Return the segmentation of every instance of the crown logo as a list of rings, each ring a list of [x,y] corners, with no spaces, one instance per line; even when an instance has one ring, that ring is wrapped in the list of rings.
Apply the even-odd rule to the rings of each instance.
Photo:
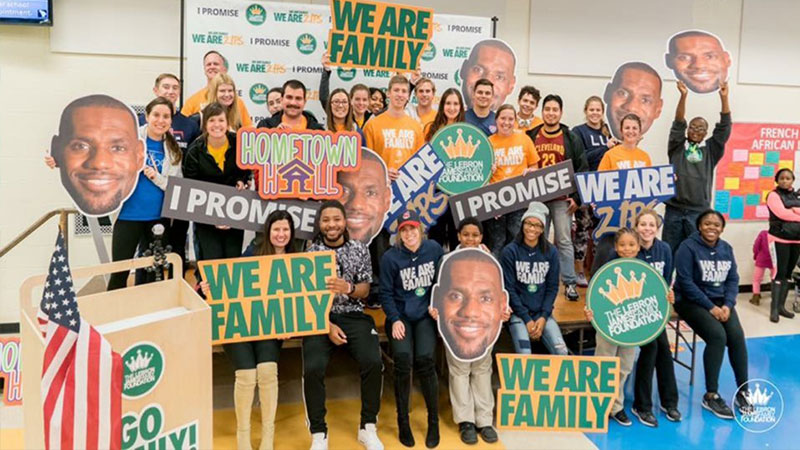
[[[303,35],[300,39],[301,44],[305,45],[309,45],[312,43],[312,39],[313,39],[310,35],[306,34],[307,35]]]
[[[452,137],[448,136],[446,145],[442,142],[439,143],[450,159],[461,158],[472,158],[472,157],[480,145],[480,142],[473,142],[471,136],[465,141],[463,137],[463,129],[457,129],[457,137],[455,141],[453,141]]]
[[[744,393],[744,396],[749,403],[753,406],[764,406],[768,405],[770,400],[775,392],[769,393],[765,387],[762,391],[759,383],[756,383],[756,387],[755,392],[748,388],[746,393]]]
[[[616,306],[627,300],[641,297],[646,276],[646,273],[642,273],[641,278],[637,280],[633,271],[629,272],[631,278],[627,279],[622,275],[622,269],[618,267],[613,270],[617,275],[616,285],[610,279],[606,281],[608,289],[600,288],[598,292]]]
[[[153,353],[142,353],[141,349],[137,349],[136,356],[132,356],[129,360],[125,361],[125,364],[131,373],[148,367],[154,355]]]
[[[256,86],[258,87],[254,87],[253,90],[256,95],[260,95],[265,93],[264,92],[267,90],[262,86]]]
[[[260,15],[264,12],[263,11],[258,5],[253,5],[249,10],[249,12],[253,15]]]

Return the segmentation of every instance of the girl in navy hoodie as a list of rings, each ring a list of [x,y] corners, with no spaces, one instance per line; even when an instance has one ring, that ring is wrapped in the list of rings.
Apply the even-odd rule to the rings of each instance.
[[[657,427],[657,420],[652,411],[652,388],[653,372],[657,372],[658,387],[661,405],[661,410],[665,412],[668,420],[676,422],[681,420],[681,415],[678,409],[678,394],[673,361],[666,329],[655,339],[646,345],[640,347],[640,354],[637,361],[634,390],[634,399],[632,411],[642,424]],[[653,209],[645,209],[635,217],[635,229],[639,236],[640,248],[637,258],[649,264],[664,277],[667,285],[671,285],[673,268],[672,252],[668,244],[655,237],[661,225],[661,219]],[[667,296],[670,303],[674,303],[674,294],[671,288]]]
[[[424,239],[419,215],[413,211],[405,211],[398,220],[398,243],[383,255],[380,266],[380,298],[386,317],[386,328],[393,355],[395,370],[395,391],[399,437],[402,444],[412,448],[415,444],[409,421],[409,403],[412,361],[419,379],[428,412],[428,427],[425,444],[429,448],[437,447],[439,441],[438,414],[438,380],[435,368],[435,351],[437,339],[437,324],[428,313],[432,286],[436,279],[436,271],[443,255],[443,248],[434,241]]]
[[[709,209],[699,215],[696,224],[698,231],[682,242],[675,255],[675,265],[677,269],[674,309],[706,343],[703,359],[704,364],[706,391],[702,401],[702,406],[721,418],[734,419],[734,414],[718,392],[718,379],[726,346],[738,387],[744,385],[748,378],[748,361],[745,337],[735,308],[739,279],[735,257],[731,245],[719,238],[725,227],[725,219],[719,212]],[[741,410],[749,410],[750,406],[743,394],[743,390],[738,390],[735,401],[736,405]]]
[[[524,213],[520,231],[517,237],[502,249],[501,257],[505,286],[508,291],[513,314],[509,322],[509,329],[516,353],[531,354],[531,340],[541,340],[550,352],[557,355],[567,355],[567,348],[559,327],[552,315],[553,307],[558,290],[559,266],[557,250],[542,236],[548,213],[548,208],[540,202],[533,202]]]

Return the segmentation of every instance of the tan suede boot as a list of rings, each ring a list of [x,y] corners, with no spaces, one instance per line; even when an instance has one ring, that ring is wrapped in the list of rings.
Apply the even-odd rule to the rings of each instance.
[[[273,450],[274,435],[276,411],[278,402],[278,370],[277,363],[273,362],[262,363],[257,365],[257,374],[261,412],[262,430],[259,450]]]
[[[234,402],[237,427],[237,450],[252,450],[250,426],[252,406],[255,392],[256,380],[256,369],[244,369],[235,371],[234,396]]]

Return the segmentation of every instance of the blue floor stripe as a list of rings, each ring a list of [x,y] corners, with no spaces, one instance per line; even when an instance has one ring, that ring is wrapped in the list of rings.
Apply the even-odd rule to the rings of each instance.
[[[600,449],[664,449],[699,450],[718,449],[722,450],[745,449],[800,449],[800,443],[800,377],[800,334],[776,337],[752,338],[747,340],[750,379],[763,378],[775,384],[781,392],[784,400],[784,413],[778,424],[772,429],[764,433],[752,433],[741,428],[736,421],[720,419],[702,408],[701,400],[705,391],[702,358],[704,343],[698,343],[697,365],[694,386],[689,387],[689,371],[676,365],[675,369],[679,393],[679,408],[683,415],[683,422],[671,423],[659,409],[657,416],[659,424],[657,428],[650,428],[640,424],[631,411],[633,396],[633,372],[628,379],[625,402],[626,411],[634,424],[628,428],[610,420],[608,434],[585,434]],[[734,376],[726,354],[723,364],[719,384],[720,393],[729,403],[736,389]],[[654,380],[654,405],[659,405],[656,385]],[[689,354],[682,352],[681,357],[685,358]]]

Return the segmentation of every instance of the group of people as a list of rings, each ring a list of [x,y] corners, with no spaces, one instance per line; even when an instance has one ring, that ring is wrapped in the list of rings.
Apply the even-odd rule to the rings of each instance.
[[[335,296],[330,316],[330,334],[302,338],[304,400],[314,449],[327,449],[325,373],[334,350],[344,346],[359,365],[362,407],[358,439],[368,450],[384,448],[375,430],[381,401],[383,368],[376,324],[363,308],[380,305],[386,316],[385,330],[392,353],[399,440],[408,447],[416,443],[408,416],[412,368],[419,380],[428,415],[425,443],[429,449],[439,445],[438,380],[435,363],[437,327],[459,335],[463,342],[476,342],[487,337],[481,303],[509,305],[496,310],[508,329],[516,353],[531,353],[537,340],[552,354],[567,355],[569,351],[552,312],[562,282],[567,301],[579,300],[578,285],[587,285],[592,263],[591,231],[596,225],[591,205],[582,205],[578,194],[540,203],[482,222],[470,217],[456,225],[448,213],[426,231],[415,211],[407,211],[398,219],[394,243],[369,202],[388,202],[388,185],[398,177],[398,169],[443,127],[464,121],[487,133],[496,157],[490,184],[569,160],[576,172],[635,168],[651,166],[650,153],[638,146],[652,122],[634,92],[610,84],[606,97],[620,98],[614,108],[625,112],[614,125],[605,122],[605,101],[594,95],[584,102],[585,123],[572,128],[562,123],[563,99],[554,93],[543,97],[532,85],[520,88],[517,105],[497,104],[496,83],[485,77],[465,76],[467,99],[458,88],[443,91],[435,108],[436,84],[426,77],[393,75],[385,91],[360,84],[330,90],[330,69],[325,58],[319,92],[327,116],[322,122],[306,109],[306,86],[293,79],[266,94],[269,117],[258,122],[256,127],[292,130],[356,131],[381,161],[362,160],[363,175],[342,173],[345,198],[323,202],[316,217],[316,236],[307,244],[295,238],[295,218],[283,211],[273,212],[244,255],[271,255],[303,251],[333,250],[336,254],[337,275],[326,283]],[[143,118],[134,117],[127,106],[107,96],[87,96],[66,108],[48,165],[62,167],[80,164],[98,173],[119,162],[117,157],[141,137],[146,143],[144,167],[133,194],[124,202],[112,235],[113,260],[129,259],[153,240],[152,225],[165,225],[172,248],[184,257],[189,223],[160,217],[168,177],[182,177],[251,190],[252,174],[236,165],[236,131],[253,123],[219,52],[209,51],[202,61],[208,84],[178,108],[181,81],[171,73],[158,76]],[[731,245],[721,239],[725,218],[710,208],[711,182],[731,129],[727,82],[720,83],[721,116],[708,140],[709,123],[699,116],[686,123],[687,87],[678,81],[680,99],[669,136],[668,157],[676,172],[676,196],[667,202],[662,241],[656,238],[662,218],[652,210],[641,211],[631,228],[623,227],[609,239],[609,247],[595,246],[595,262],[618,258],[640,258],[656,268],[672,286],[670,297],[676,311],[706,342],[704,357],[706,389],[702,405],[721,418],[734,418],[731,409],[719,394],[718,378],[726,346],[738,386],[747,381],[747,349],[735,307],[739,277]],[[256,386],[259,392],[262,422],[261,450],[273,448],[281,339],[224,345],[235,369],[234,399],[239,449],[251,449],[250,418]],[[475,354],[448,346],[449,389],[454,418],[464,443],[494,442],[491,349]],[[773,271],[773,318],[792,315],[783,307],[790,275],[800,253],[800,200],[791,186],[795,176],[785,168],[776,174],[777,187],[767,199],[770,210],[769,240],[778,250],[777,271]],[[674,371],[666,332],[642,348],[638,358],[633,413],[645,425],[658,426],[652,403],[652,376],[657,372],[661,406],[668,420],[681,421]],[[244,230],[194,223],[197,260],[240,257],[243,253]],[[435,274],[453,250],[477,249],[459,256],[487,265],[485,270],[449,274],[464,277],[463,288],[446,287],[441,305],[430,306]],[[596,354],[621,357],[621,387],[634,364],[635,349],[618,347],[598,336]],[[84,131],[103,120],[130,141],[99,142]],[[88,180],[82,184],[100,203],[111,194],[105,184]],[[611,415],[621,425],[631,425],[623,407],[623,387]],[[108,289],[126,287],[127,272],[112,275]],[[488,279],[502,276],[507,296]],[[385,177],[366,177],[372,162]],[[746,398],[737,396],[736,407],[748,408]],[[627,70],[649,74],[648,69],[633,65]]]

